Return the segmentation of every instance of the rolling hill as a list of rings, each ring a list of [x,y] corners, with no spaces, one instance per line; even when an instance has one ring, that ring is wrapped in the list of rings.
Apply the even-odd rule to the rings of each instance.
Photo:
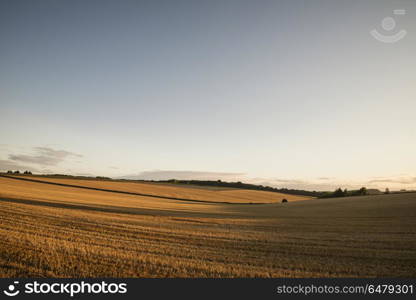
[[[416,276],[416,193],[351,197],[332,199],[315,199],[285,203],[251,204],[253,195],[241,190],[211,190],[189,187],[177,187],[173,190],[168,186],[150,184],[139,191],[153,194],[153,197],[20,180],[0,177],[0,277],[412,277]],[[136,190],[136,185],[103,182],[70,182],[109,189]],[[171,195],[208,200],[204,202],[163,198],[156,195]]]

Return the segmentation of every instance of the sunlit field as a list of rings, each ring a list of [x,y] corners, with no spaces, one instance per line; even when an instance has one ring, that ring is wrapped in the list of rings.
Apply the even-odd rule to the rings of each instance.
[[[25,176],[25,178],[48,182],[94,188],[131,193],[136,193],[151,196],[157,196],[171,198],[178,198],[186,200],[191,200],[203,202],[245,203],[270,203],[281,202],[281,200],[286,199],[292,202],[294,201],[307,200],[313,198],[307,196],[291,195],[274,192],[229,188],[210,186],[183,185],[145,182],[131,182],[115,181],[99,180],[50,178],[31,176]]]
[[[155,184],[29,177],[35,179],[74,185],[152,195],[151,197],[17,180],[0,176],[0,277],[416,277],[416,193],[396,194],[325,199],[312,199],[261,191],[194,187]],[[280,203],[282,198],[288,199],[290,203]],[[186,200],[168,199],[181,197]]]

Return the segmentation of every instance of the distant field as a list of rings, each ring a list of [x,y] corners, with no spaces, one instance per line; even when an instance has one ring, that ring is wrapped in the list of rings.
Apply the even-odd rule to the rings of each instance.
[[[225,204],[215,199],[234,199],[238,202],[255,202],[242,190],[209,191],[212,202],[202,203],[123,194],[22,181],[0,177],[0,277],[330,277],[416,277],[416,193],[325,199],[269,204]],[[146,192],[167,195],[187,195],[192,198],[200,196],[204,189],[176,187],[172,190],[165,190],[162,185],[143,184],[140,188],[147,188]],[[114,182],[92,181],[86,184],[102,184],[115,189],[136,189],[137,185]]]
[[[22,178],[30,178],[50,182],[68,184],[96,188],[120,191],[145,194],[159,196],[213,202],[246,203],[268,203],[281,202],[282,198],[292,202],[296,201],[313,199],[311,197],[285,194],[273,192],[252,190],[227,188],[222,188],[206,186],[184,185],[180,185],[157,183],[145,183],[129,182],[109,181],[95,180],[49,178],[32,176],[26,177]]]

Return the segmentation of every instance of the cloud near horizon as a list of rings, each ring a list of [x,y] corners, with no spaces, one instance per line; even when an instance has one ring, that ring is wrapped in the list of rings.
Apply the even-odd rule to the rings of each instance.
[[[280,178],[277,178],[273,179],[269,179],[276,184],[306,184],[307,182],[303,180],[297,179],[288,179]]]
[[[395,177],[379,178],[373,179],[369,181],[367,182],[371,184],[378,183],[386,183],[405,184],[416,184],[416,177],[412,176],[398,176],[400,177]]]
[[[184,171],[166,170],[155,170],[153,171],[144,171],[140,173],[135,175],[131,175],[123,176],[123,178],[135,179],[144,180],[167,180],[171,179],[186,180],[219,180],[217,179],[226,180],[234,180],[237,178],[245,176],[245,173],[238,173],[216,172],[192,171],[182,170]]]
[[[289,179],[279,178],[253,178],[251,179],[247,179],[246,182],[254,184],[274,187],[279,188],[299,189],[310,190],[332,190],[339,186],[338,184],[331,182],[325,182],[325,183],[302,179],[293,179],[287,178]]]
[[[57,150],[47,147],[34,147],[35,155],[27,155],[19,154],[21,155],[9,154],[9,160],[40,165],[41,166],[55,166],[69,157],[83,157],[82,155],[75,153],[63,150]]]
[[[11,170],[21,170],[19,171],[27,170],[33,172],[40,172],[40,170],[36,168],[30,166],[24,165],[22,165],[13,161],[7,160],[0,160],[0,170],[6,171]]]

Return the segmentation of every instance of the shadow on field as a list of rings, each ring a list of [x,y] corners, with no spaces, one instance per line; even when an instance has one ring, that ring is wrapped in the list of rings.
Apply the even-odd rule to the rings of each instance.
[[[144,208],[119,207],[117,206],[91,206],[80,204],[64,203],[58,202],[54,202],[39,200],[20,199],[6,198],[0,198],[1,202],[17,203],[22,204],[40,206],[56,208],[67,209],[71,209],[87,211],[122,214],[137,215],[160,216],[190,217],[198,217],[221,218],[227,217],[228,218],[239,217],[237,216],[231,216],[226,214],[205,212],[184,211],[178,210],[163,210]]]

